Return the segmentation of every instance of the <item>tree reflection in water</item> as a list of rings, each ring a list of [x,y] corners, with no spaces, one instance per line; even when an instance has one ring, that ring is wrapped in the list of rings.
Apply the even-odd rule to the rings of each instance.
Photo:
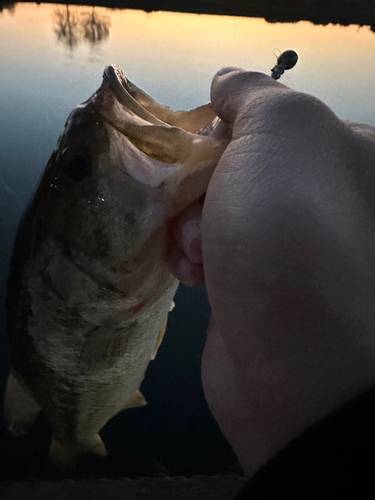
[[[84,32],[84,38],[91,44],[95,44],[100,41],[108,37],[110,24],[109,17],[102,14],[98,14],[93,6],[91,12],[82,13],[84,18],[82,25]]]
[[[59,41],[71,49],[76,48],[80,42],[87,42],[91,45],[95,45],[108,37],[110,32],[110,20],[109,16],[97,12],[93,6],[90,10],[81,7],[65,5],[65,7],[59,7],[53,10],[53,29]]]
[[[0,1],[0,13],[4,12],[2,11],[4,10],[8,10],[10,14],[14,15],[16,5],[15,3],[3,2]]]

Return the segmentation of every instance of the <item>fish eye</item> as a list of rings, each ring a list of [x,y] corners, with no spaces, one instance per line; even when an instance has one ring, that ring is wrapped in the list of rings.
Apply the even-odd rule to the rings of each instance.
[[[92,164],[90,156],[88,152],[83,150],[69,149],[63,152],[61,160],[61,166],[64,173],[66,177],[70,180],[77,182],[81,180],[90,174],[92,168]]]

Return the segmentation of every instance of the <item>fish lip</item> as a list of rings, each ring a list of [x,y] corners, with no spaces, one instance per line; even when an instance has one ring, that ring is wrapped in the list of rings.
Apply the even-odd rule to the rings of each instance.
[[[112,64],[105,67],[103,74],[103,79],[110,87],[116,99],[122,106],[131,111],[139,117],[152,124],[166,127],[170,127],[168,124],[157,118],[145,109],[131,94],[128,88],[128,80],[124,74],[118,66]]]
[[[144,125],[148,125],[162,127],[167,129],[176,128],[180,129],[185,132],[202,136],[209,136],[216,126],[218,118],[210,103],[205,104],[188,111],[175,111],[166,105],[160,104],[140,89],[128,79],[117,65],[112,64],[105,67],[103,74],[103,85],[96,94],[97,98],[101,90],[108,90],[127,115],[129,123],[135,120],[141,119]],[[118,127],[119,122],[113,119],[110,113],[106,113],[104,109],[97,100],[95,103],[98,111],[109,123],[123,133],[122,126]],[[191,127],[199,122],[199,126]],[[207,121],[208,114],[212,114]]]
[[[103,77],[104,81],[108,83],[116,97],[120,102],[124,100],[124,94],[126,93],[132,99],[136,102],[132,96],[128,92],[124,84],[126,84],[127,80],[125,76],[119,67],[115,65],[109,65],[105,67],[103,73]]]

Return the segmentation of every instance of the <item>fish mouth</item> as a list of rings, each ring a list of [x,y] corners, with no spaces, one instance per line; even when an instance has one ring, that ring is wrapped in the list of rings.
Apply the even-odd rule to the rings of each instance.
[[[189,199],[194,201],[192,192],[203,194],[207,187],[208,181],[217,163],[228,144],[229,139],[221,139],[210,136],[213,125],[218,119],[210,102],[190,111],[174,111],[169,107],[159,103],[129,80],[117,66],[111,65],[105,68],[102,85],[94,96],[94,105],[97,111],[107,123],[121,133],[122,137],[117,135],[114,143],[122,160],[118,168],[138,182],[153,189],[163,186],[165,191],[173,188],[177,194],[180,185],[181,194],[175,196],[186,200],[185,207]],[[185,180],[189,178],[195,187],[191,187]]]
[[[126,77],[119,67],[115,65],[108,65],[103,72],[103,79],[110,87],[114,95],[123,108],[150,124],[163,127],[177,127],[187,132],[193,133],[197,133],[210,126],[217,117],[210,102],[189,111],[174,111],[170,107],[160,104],[145,92],[138,87]]]
[[[142,91],[128,80],[120,68],[114,65],[108,65],[103,72],[103,80],[109,84],[114,95],[119,103],[124,107],[142,119],[152,124],[164,126],[167,125],[148,111],[138,102],[135,96],[141,93]]]

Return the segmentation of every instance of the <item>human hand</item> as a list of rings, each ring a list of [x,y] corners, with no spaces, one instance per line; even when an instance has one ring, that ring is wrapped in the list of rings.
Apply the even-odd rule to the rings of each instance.
[[[224,434],[235,451],[246,474],[250,476],[289,442],[318,420],[372,385],[375,377],[375,133],[371,127],[343,123],[323,103],[313,97],[293,91],[262,74],[227,68],[214,76],[211,95],[214,109],[227,126],[232,138],[214,173],[205,198],[202,217],[202,202],[187,209],[174,223],[175,242],[170,253],[170,266],[176,277],[188,285],[206,282],[212,313],[202,364],[203,385],[208,403]]]

